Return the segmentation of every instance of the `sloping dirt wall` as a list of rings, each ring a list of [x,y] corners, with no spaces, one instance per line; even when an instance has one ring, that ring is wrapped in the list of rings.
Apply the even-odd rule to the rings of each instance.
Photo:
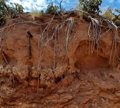
[[[109,30],[108,26],[101,25],[101,32],[99,41],[98,46],[92,46],[93,42],[89,39],[88,35],[88,31],[90,22],[83,20],[82,21],[75,17],[70,17],[63,19],[54,18],[54,20],[51,18],[37,18],[37,21],[24,21],[20,19],[16,19],[7,24],[2,30],[2,34],[0,39],[1,43],[0,68],[0,83],[2,84],[1,89],[1,105],[6,107],[11,106],[23,108],[25,107],[42,108],[98,108],[119,108],[119,87],[120,70],[119,68],[120,46],[119,39],[120,37],[119,28],[118,31],[119,36],[118,39],[117,45],[114,49],[113,40],[114,34],[113,30]]]

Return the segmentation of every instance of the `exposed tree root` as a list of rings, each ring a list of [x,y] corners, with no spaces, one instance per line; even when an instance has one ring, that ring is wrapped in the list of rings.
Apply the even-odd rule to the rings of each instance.
[[[107,21],[108,25],[109,28],[112,29],[114,34],[112,38],[113,39],[112,42],[112,46],[111,51],[110,58],[109,62],[113,64],[114,66],[116,62],[116,61],[118,58],[117,59],[118,55],[118,47],[117,49],[118,45],[117,47],[118,43],[118,28],[113,22]]]
[[[104,19],[107,23],[109,28],[109,30],[107,30],[104,34],[100,34],[101,33],[100,22],[96,19],[91,17],[91,16],[87,17],[90,18],[91,21],[88,29],[89,44],[89,46],[90,52],[89,50],[90,54],[92,52],[93,53],[95,49],[99,49],[98,48],[100,37],[102,35],[102,37],[105,33],[110,31],[111,30],[113,30],[114,34],[112,40],[112,46],[110,56],[109,63],[115,65],[116,61],[118,58],[118,51],[117,47],[118,43],[118,27],[112,22],[108,20]]]
[[[100,33],[101,33],[101,28],[100,28],[100,24],[99,21],[96,19],[91,17],[91,16],[88,17],[90,18],[91,22],[90,22],[90,25],[88,30],[89,41],[90,41],[90,43],[89,44],[90,44],[89,46],[90,46],[90,51],[91,51],[91,53],[93,53],[95,49],[98,49],[98,45],[99,45]],[[91,30],[91,33],[90,30]],[[91,42],[92,42],[92,43]],[[90,43],[91,43],[91,44]]]

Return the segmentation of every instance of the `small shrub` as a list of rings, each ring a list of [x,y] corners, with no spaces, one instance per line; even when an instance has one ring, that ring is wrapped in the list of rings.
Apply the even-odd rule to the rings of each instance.
[[[8,0],[0,0],[0,25],[4,25],[7,19],[9,18],[13,18],[17,16],[18,16],[18,14],[23,12],[23,8],[22,5],[17,4],[13,3],[9,4],[11,5],[6,4],[6,1]]]
[[[83,11],[85,11],[89,13],[97,13],[95,12],[99,13],[100,11],[99,6],[101,5],[102,1],[103,0],[79,0],[80,2],[80,7],[81,7]]]
[[[54,14],[58,12],[59,8],[58,6],[54,5],[52,4],[54,3],[52,3],[48,5],[46,12],[48,14]]]
[[[112,21],[115,17],[115,15],[113,13],[111,8],[108,8],[103,15],[106,19],[107,17],[107,19]]]

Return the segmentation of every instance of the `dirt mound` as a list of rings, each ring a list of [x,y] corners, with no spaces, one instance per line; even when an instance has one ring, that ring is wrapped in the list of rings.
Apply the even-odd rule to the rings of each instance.
[[[78,108],[120,108],[119,100],[120,101],[119,97],[120,71],[119,58],[120,56],[119,29],[115,27],[112,23],[103,21],[98,24],[97,21],[99,20],[91,19],[91,21],[80,20],[77,16],[73,15],[67,15],[62,17],[53,15],[45,15],[47,16],[36,17],[34,21],[29,17],[27,21],[24,17],[15,19],[9,21],[7,25],[0,29],[0,46],[1,50],[0,57],[0,80],[1,86],[0,93],[0,97],[1,106],[5,107],[26,108]]]

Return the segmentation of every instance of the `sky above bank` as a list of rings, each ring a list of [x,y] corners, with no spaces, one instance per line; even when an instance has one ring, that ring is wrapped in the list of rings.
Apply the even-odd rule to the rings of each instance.
[[[47,8],[47,6],[50,2],[54,2],[55,4],[59,5],[59,4],[61,0],[8,0],[13,3],[17,3],[23,5],[23,6],[25,10],[26,11],[37,10],[35,9],[39,10],[43,10]],[[120,0],[103,0],[102,3],[101,7],[100,8],[103,12],[109,7],[114,9],[118,8],[116,9],[120,9]],[[79,0],[63,0],[62,4],[62,8],[66,10],[72,10],[76,8],[78,4]]]

